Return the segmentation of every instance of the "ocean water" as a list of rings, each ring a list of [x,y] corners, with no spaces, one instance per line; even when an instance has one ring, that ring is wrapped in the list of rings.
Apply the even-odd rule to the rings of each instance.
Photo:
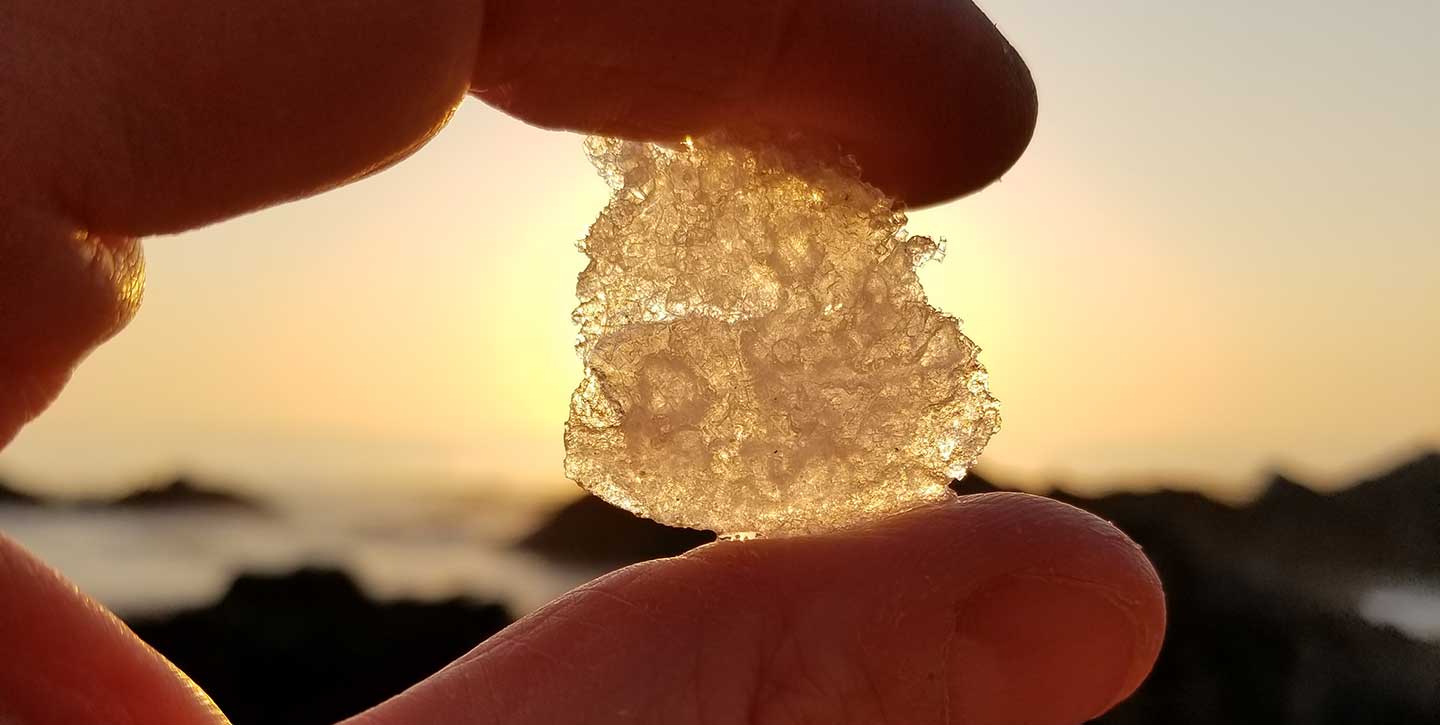
[[[208,604],[219,598],[238,572],[282,573],[306,565],[334,566],[349,571],[372,597],[432,600],[461,595],[508,605],[517,616],[604,572],[564,566],[514,548],[513,543],[544,521],[557,503],[497,500],[477,501],[439,495],[417,498],[413,492],[369,493],[365,496],[281,501],[264,514],[218,509],[164,510],[77,509],[0,506],[0,529],[40,556],[95,599],[123,615],[162,612]]]
[[[1382,584],[1369,588],[1360,599],[1358,611],[1363,618],[1375,624],[1392,627],[1411,638],[1440,644],[1440,581],[1430,582],[1407,582]]]

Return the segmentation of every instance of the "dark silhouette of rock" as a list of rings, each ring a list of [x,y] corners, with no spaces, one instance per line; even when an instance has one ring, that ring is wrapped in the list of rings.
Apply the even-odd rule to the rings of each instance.
[[[1431,452],[1375,478],[1364,481],[1329,497],[1333,502],[1329,515],[1315,524],[1345,533],[1345,540],[1371,554],[1365,563],[1388,569],[1403,571],[1440,571],[1440,452]]]
[[[998,492],[1003,489],[998,488],[978,470],[967,472],[964,478],[951,481],[950,488],[960,495],[971,495]]]
[[[7,506],[38,506],[45,505],[45,501],[39,497],[11,487],[6,481],[0,479],[0,505]]]
[[[542,554],[557,561],[586,564],[621,565],[651,559],[677,555],[715,539],[714,533],[670,527],[639,517],[609,504],[594,495],[586,495],[556,512],[543,526],[517,544],[521,548]]]
[[[233,493],[205,487],[182,475],[162,485],[142,489],[110,501],[93,505],[124,509],[221,508],[259,513],[268,510],[261,502]]]
[[[1165,644],[1152,674],[1133,697],[1096,722],[1112,725],[1177,724],[1326,725],[1440,723],[1440,648],[1409,639],[1392,630],[1373,626],[1347,613],[1327,610],[1311,601],[1251,583],[1241,575],[1195,561],[1160,538],[1142,542],[1166,585],[1169,620]]]
[[[1162,527],[1168,538],[1204,560],[1253,562],[1310,572],[1327,569],[1330,576],[1359,571],[1440,577],[1440,453],[1428,453],[1377,476],[1332,494],[1321,494],[1289,477],[1277,473],[1251,505],[1239,508],[1215,502],[1200,494],[1162,489],[1149,493],[1117,493],[1089,499],[1057,491],[1050,496],[1108,519],[1138,540],[1135,534]],[[960,494],[972,494],[1004,489],[973,474],[951,485]]]
[[[429,604],[410,602],[377,603],[366,596],[346,574],[334,570],[304,569],[284,576],[241,575],[220,602],[206,608],[183,612],[168,617],[131,620],[132,629],[205,688],[235,725],[319,725],[332,723],[379,703],[445,666],[512,621],[504,607],[461,599]]]
[[[116,498],[98,499],[51,498],[15,489],[4,480],[0,480],[0,505],[53,507],[57,508],[100,509],[108,508],[141,510],[174,509],[222,509],[260,513],[268,512],[269,508],[262,501],[199,484],[189,477],[179,476],[164,483],[142,488]]]
[[[1324,497],[1312,489],[1282,474],[1278,473],[1273,475],[1260,496],[1248,508],[1263,510],[1293,511],[1303,508],[1312,508],[1322,504]]]

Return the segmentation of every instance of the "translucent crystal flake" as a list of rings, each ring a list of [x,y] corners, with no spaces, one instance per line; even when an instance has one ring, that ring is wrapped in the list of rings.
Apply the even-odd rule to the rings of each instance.
[[[832,529],[944,497],[950,478],[964,475],[999,426],[999,413],[973,343],[961,333],[958,322],[928,305],[915,269],[942,251],[936,240],[904,233],[905,214],[893,201],[861,180],[854,166],[702,139],[674,147],[590,137],[586,150],[615,193],[580,245],[591,261],[577,282],[578,351],[586,370],[573,398],[566,436],[566,475],[614,505],[667,524],[713,530],[728,536],[801,534]]]

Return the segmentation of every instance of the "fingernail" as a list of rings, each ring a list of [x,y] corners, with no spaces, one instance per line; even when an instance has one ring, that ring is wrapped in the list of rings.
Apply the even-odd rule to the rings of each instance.
[[[1102,714],[1129,693],[1142,673],[1135,672],[1136,617],[1116,592],[1101,585],[1045,575],[1018,574],[996,578],[968,598],[960,608],[957,635],[951,656],[959,694],[955,699],[965,715],[957,721],[982,723],[1015,721],[1016,713],[1025,713],[1022,721],[1040,723],[1077,723]]]

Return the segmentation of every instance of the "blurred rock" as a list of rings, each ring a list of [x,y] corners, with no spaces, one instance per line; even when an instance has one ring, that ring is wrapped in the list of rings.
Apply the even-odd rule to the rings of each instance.
[[[229,492],[203,486],[189,478],[182,476],[160,485],[140,489],[110,501],[88,502],[86,506],[126,509],[160,509],[219,508],[231,510],[242,510],[258,513],[267,512],[267,507],[260,501]]]
[[[1390,629],[1373,626],[1344,611],[1328,610],[1314,601],[1291,597],[1247,582],[1242,576],[1196,565],[1160,538],[1142,542],[1166,585],[1169,620],[1166,640],[1155,669],[1136,695],[1096,722],[1112,725],[1163,723],[1170,725],[1388,725],[1440,723],[1440,648],[1409,639]]]
[[[36,506],[46,504],[41,498],[12,487],[5,480],[0,480],[0,506]]]
[[[451,662],[512,621],[504,607],[458,599],[436,603],[397,602],[381,603],[368,598],[346,574],[334,570],[304,569],[285,576],[247,575],[237,578],[226,595],[215,605],[162,618],[136,619],[129,623],[138,634],[193,678],[212,697],[235,725],[319,725],[332,723],[380,703]]]
[[[586,495],[557,512],[535,532],[518,543],[519,547],[565,563],[619,566],[645,560],[676,555],[716,539],[713,533],[666,526],[619,509],[592,495]]]
[[[48,497],[29,493],[12,487],[7,481],[0,480],[0,505],[35,506],[81,509],[169,510],[178,509],[224,509],[232,512],[245,511],[256,513],[269,513],[269,507],[262,501],[200,483],[188,477],[179,476],[163,483],[137,488],[130,493],[113,498],[80,498]]]

